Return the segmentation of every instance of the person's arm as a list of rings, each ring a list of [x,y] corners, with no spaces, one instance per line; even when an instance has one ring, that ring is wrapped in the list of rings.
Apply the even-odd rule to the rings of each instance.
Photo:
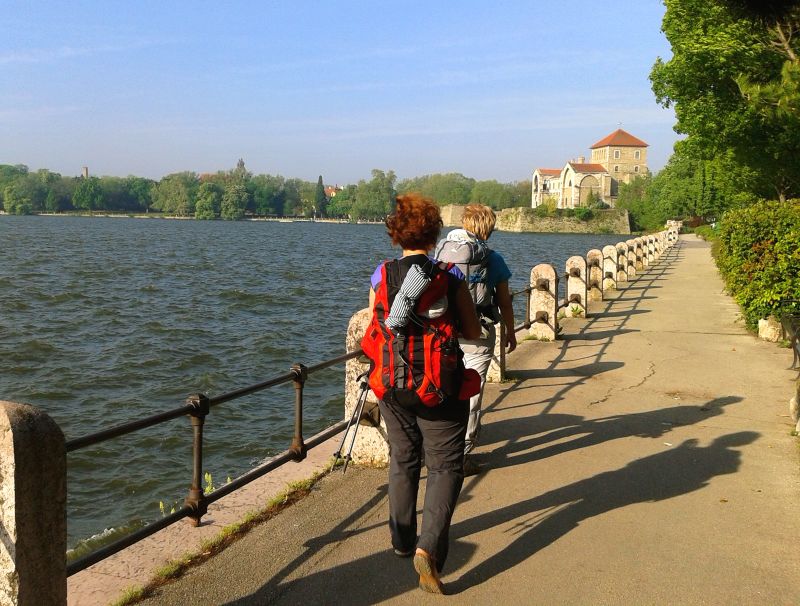
[[[370,288],[369,297],[369,308],[370,310],[374,309],[375,297],[375,293],[374,288]]]
[[[497,284],[495,288],[496,299],[505,328],[506,342],[502,344],[505,348],[507,345],[507,353],[513,352],[517,345],[516,337],[514,327],[514,314],[511,296],[507,280]]]
[[[460,322],[460,333],[466,339],[470,340],[479,338],[481,333],[481,328],[474,304],[467,285],[465,281],[461,281],[456,292],[456,300],[458,311],[458,315]]]

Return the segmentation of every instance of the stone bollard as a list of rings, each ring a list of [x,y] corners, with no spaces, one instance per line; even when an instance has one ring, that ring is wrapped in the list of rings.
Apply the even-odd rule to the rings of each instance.
[[[602,261],[602,252],[597,249],[592,249],[588,251],[586,259],[588,268],[588,299],[591,301],[602,301],[603,297],[602,284],[603,280]]]
[[[654,243],[652,235],[648,235],[646,239],[646,255],[648,266],[652,265],[655,261],[655,256]]]
[[[377,401],[372,391],[368,389],[368,394],[352,454],[353,461],[360,464],[379,465],[387,465],[389,460],[389,450],[385,427],[381,422]],[[365,362],[366,358],[362,356],[347,361],[345,372],[345,418],[349,419],[358,403],[361,390],[357,377],[369,368],[369,364]],[[346,351],[360,350],[360,342],[371,319],[371,310],[366,308],[357,312],[352,316],[348,326],[346,341]],[[354,429],[351,428],[344,442],[344,455],[348,451]]]
[[[617,269],[616,278],[617,282],[627,282],[628,277],[627,266],[627,244],[620,242],[616,244],[617,258]]]
[[[64,436],[57,424],[44,413],[31,406],[0,400],[0,534],[2,541],[0,552],[0,604],[10,606],[62,606],[67,604],[66,559],[66,456]]]
[[[506,352],[503,343],[505,339],[506,331],[505,325],[502,321],[495,325],[496,333],[495,345],[492,358],[487,373],[486,382],[501,382],[505,380],[506,376]]]
[[[645,266],[643,250],[643,241],[641,237],[637,237],[634,241],[635,241],[635,249],[636,261],[635,268],[637,272],[641,272],[644,270]]]
[[[558,288],[558,279],[554,266],[547,264],[538,264],[531,271],[530,284],[532,288],[530,306],[532,323],[528,334],[539,340],[554,341],[558,332],[558,320],[557,316],[558,306],[557,298]]]
[[[627,249],[626,268],[627,276],[630,281],[636,274],[636,263],[635,240],[631,239],[626,241]]]
[[[603,258],[603,275],[602,288],[604,295],[607,291],[616,290],[617,262],[617,251],[615,246],[611,245],[603,246],[602,252]]]
[[[586,260],[580,256],[572,256],[566,260],[567,287],[566,298],[568,307],[567,314],[574,316],[581,316],[586,317],[587,313],[587,267]]]

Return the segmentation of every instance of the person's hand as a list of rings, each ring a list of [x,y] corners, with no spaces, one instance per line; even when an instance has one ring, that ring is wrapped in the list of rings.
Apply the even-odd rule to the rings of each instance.
[[[516,348],[517,344],[516,335],[512,327],[511,331],[507,332],[506,337],[506,343],[507,349],[506,353],[512,353]]]

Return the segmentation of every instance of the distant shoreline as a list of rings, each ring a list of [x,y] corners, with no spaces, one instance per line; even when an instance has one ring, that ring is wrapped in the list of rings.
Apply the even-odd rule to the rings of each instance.
[[[199,220],[190,216],[167,215],[156,213],[117,213],[102,211],[98,212],[78,212],[56,213],[34,213],[26,216],[59,217],[113,218],[138,219]],[[298,217],[246,217],[238,221],[261,222],[273,222],[290,223],[295,222],[347,224],[383,224],[383,220],[377,221],[360,220],[350,221],[346,219]],[[0,215],[14,216],[9,214],[4,211],[0,211]],[[210,221],[223,221],[225,220],[216,218]]]

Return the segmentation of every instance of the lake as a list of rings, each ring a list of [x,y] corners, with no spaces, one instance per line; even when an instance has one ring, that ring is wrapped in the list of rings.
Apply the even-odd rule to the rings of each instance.
[[[379,261],[396,256],[382,226],[302,222],[238,222],[119,218],[0,216],[0,399],[32,404],[51,415],[71,439],[114,425],[181,406],[189,394],[200,392],[213,396],[286,373],[293,362],[311,365],[343,354],[347,323],[354,312],[367,305],[369,277]],[[68,455],[68,528],[70,545],[108,529],[133,527],[160,517],[159,502],[182,504],[191,480],[191,429],[188,420],[180,419]],[[288,447],[293,433],[293,388],[288,384],[215,407],[207,420],[204,445],[205,469],[218,485]],[[631,236],[570,234],[524,234],[497,232],[489,244],[502,253],[512,271],[511,290],[525,288],[533,265],[547,261],[563,272],[566,258]],[[343,418],[343,365],[313,374],[306,386],[304,432],[308,437]]]

